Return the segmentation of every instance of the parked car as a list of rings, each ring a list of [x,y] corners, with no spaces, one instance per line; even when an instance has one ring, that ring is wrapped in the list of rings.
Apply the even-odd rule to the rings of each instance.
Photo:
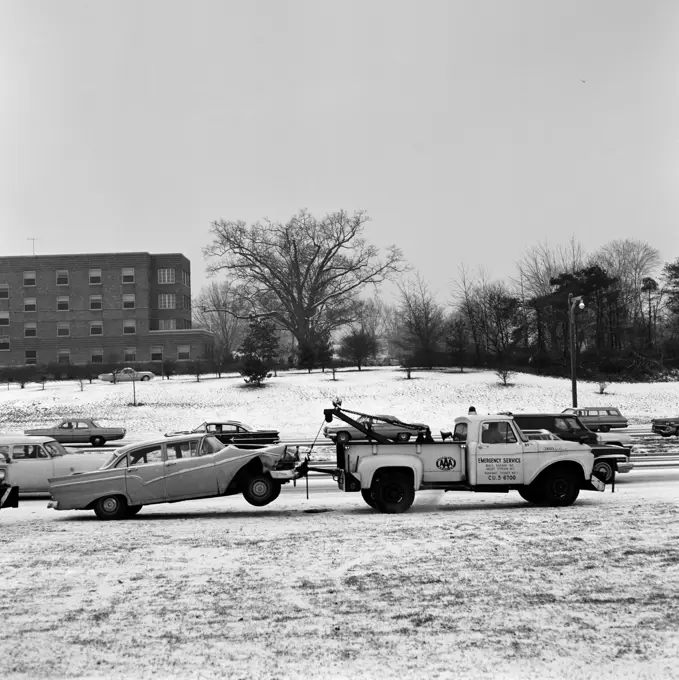
[[[101,469],[76,475],[50,478],[50,490],[53,500],[47,505],[58,510],[93,510],[99,519],[106,520],[126,518],[136,514],[144,505],[237,494],[242,494],[249,503],[256,506],[264,506],[277,499],[281,488],[281,479],[286,481],[293,477],[275,477],[277,472],[285,474],[298,458],[288,455],[285,444],[254,450],[245,450],[232,445],[226,447],[213,435],[197,434],[161,438],[123,447],[111,454]]]
[[[49,437],[61,443],[90,443],[96,447],[101,447],[108,441],[122,440],[126,434],[126,428],[110,427],[103,427],[93,420],[86,418],[66,418],[54,426],[47,428],[37,428],[25,430],[24,434],[31,436],[38,436]]]
[[[667,417],[665,418],[658,418],[652,419],[652,431],[664,437],[668,437],[674,435],[679,437],[679,417]]]
[[[421,430],[430,430],[427,425],[420,423],[404,423],[394,416],[390,415],[383,415],[369,416],[357,417],[358,422],[378,433],[390,438],[395,438],[399,441],[406,442]],[[346,443],[351,440],[358,440],[367,439],[367,434],[344,422],[338,422],[327,425],[323,428],[323,434],[334,442]],[[384,422],[385,420],[394,422]]]
[[[240,421],[219,419],[212,419],[204,422],[192,430],[180,431],[166,433],[165,437],[186,434],[201,433],[213,435],[224,444],[235,444],[239,446],[252,445],[262,446],[276,444],[280,441],[278,430],[270,429],[256,429]]]
[[[19,487],[19,495],[24,496],[48,495],[49,491],[49,477],[68,475],[72,473],[97,469],[107,460],[109,453],[69,453],[61,444],[51,437],[28,436],[20,434],[12,435],[0,435],[0,462],[4,461],[3,467],[11,484]]]
[[[563,413],[577,416],[591,431],[607,432],[611,429],[628,427],[628,420],[621,414],[619,409],[614,407],[580,407],[576,408],[567,408],[563,410]]]
[[[114,382],[114,375],[115,377],[115,382],[132,381],[148,381],[155,377],[154,373],[150,371],[139,371],[128,367],[109,373],[99,374],[97,379],[108,382]]]

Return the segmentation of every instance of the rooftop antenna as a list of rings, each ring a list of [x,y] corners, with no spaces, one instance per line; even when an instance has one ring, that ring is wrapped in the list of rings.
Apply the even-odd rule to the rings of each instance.
[[[32,237],[28,237],[27,240],[31,240],[32,242],[32,246],[33,256],[35,256],[35,241],[39,239],[37,239]]]

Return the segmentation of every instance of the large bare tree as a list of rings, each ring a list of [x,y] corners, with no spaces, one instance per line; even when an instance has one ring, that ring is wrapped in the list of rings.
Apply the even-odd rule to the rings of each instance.
[[[204,248],[204,255],[209,260],[208,271],[213,274],[224,271],[229,281],[242,286],[243,296],[255,316],[270,316],[291,332],[300,344],[308,342],[356,319],[358,293],[368,284],[379,284],[391,275],[405,268],[400,250],[394,246],[388,247],[385,258],[380,260],[378,249],[367,243],[363,237],[364,227],[369,218],[363,210],[350,215],[345,211],[334,212],[319,220],[303,209],[285,224],[266,220],[249,225],[242,221],[215,220],[211,225],[212,244]]]

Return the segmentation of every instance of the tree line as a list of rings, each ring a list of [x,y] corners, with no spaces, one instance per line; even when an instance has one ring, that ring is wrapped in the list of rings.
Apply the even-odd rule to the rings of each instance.
[[[569,295],[581,298],[585,308],[574,307],[576,365],[581,377],[654,378],[676,368],[679,361],[679,260],[662,262],[659,250],[640,240],[618,238],[588,255],[575,239],[554,249],[540,244],[527,249],[510,280],[495,280],[483,269],[472,272],[462,264],[451,283],[449,304],[441,304],[425,279],[408,265],[397,246],[389,246],[383,255],[365,240],[367,213],[341,211],[317,218],[304,209],[285,222],[214,221],[211,228],[212,243],[203,249],[213,279],[194,302],[195,323],[215,333],[217,362],[245,361],[265,376],[278,366],[313,368],[344,361],[360,368],[372,361],[428,368],[439,366],[511,368],[566,376],[570,365]],[[389,279],[397,283],[396,301],[388,303],[379,297],[380,285]]]

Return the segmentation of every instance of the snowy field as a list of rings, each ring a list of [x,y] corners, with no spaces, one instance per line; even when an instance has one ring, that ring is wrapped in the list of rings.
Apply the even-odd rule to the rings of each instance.
[[[531,508],[516,495],[422,492],[408,513],[389,517],[370,510],[356,494],[343,494],[329,481],[312,480],[307,501],[303,484],[288,486],[273,505],[256,509],[238,497],[147,507],[133,520],[100,523],[91,512],[54,512],[43,501],[21,501],[21,508],[0,511],[0,609],[3,625],[0,647],[0,673],[5,678],[675,678],[679,655],[679,470],[636,470],[618,479],[615,494],[584,492],[572,508]],[[312,439],[322,424],[322,411],[336,394],[344,397],[344,407],[428,422],[436,432],[474,404],[479,412],[560,410],[570,404],[570,381],[517,375],[514,387],[500,388],[493,373],[414,373],[411,381],[392,368],[375,370],[332,374],[284,374],[262,389],[244,389],[239,378],[156,380],[136,386],[144,407],[129,407],[133,386],[61,383],[0,390],[1,430],[12,431],[49,423],[65,415],[91,415],[126,427],[134,439],[196,424],[215,413],[281,429],[282,436]],[[618,405],[634,426],[647,427],[652,416],[678,412],[678,384],[615,384],[601,397],[595,385],[580,384],[580,403]]]

